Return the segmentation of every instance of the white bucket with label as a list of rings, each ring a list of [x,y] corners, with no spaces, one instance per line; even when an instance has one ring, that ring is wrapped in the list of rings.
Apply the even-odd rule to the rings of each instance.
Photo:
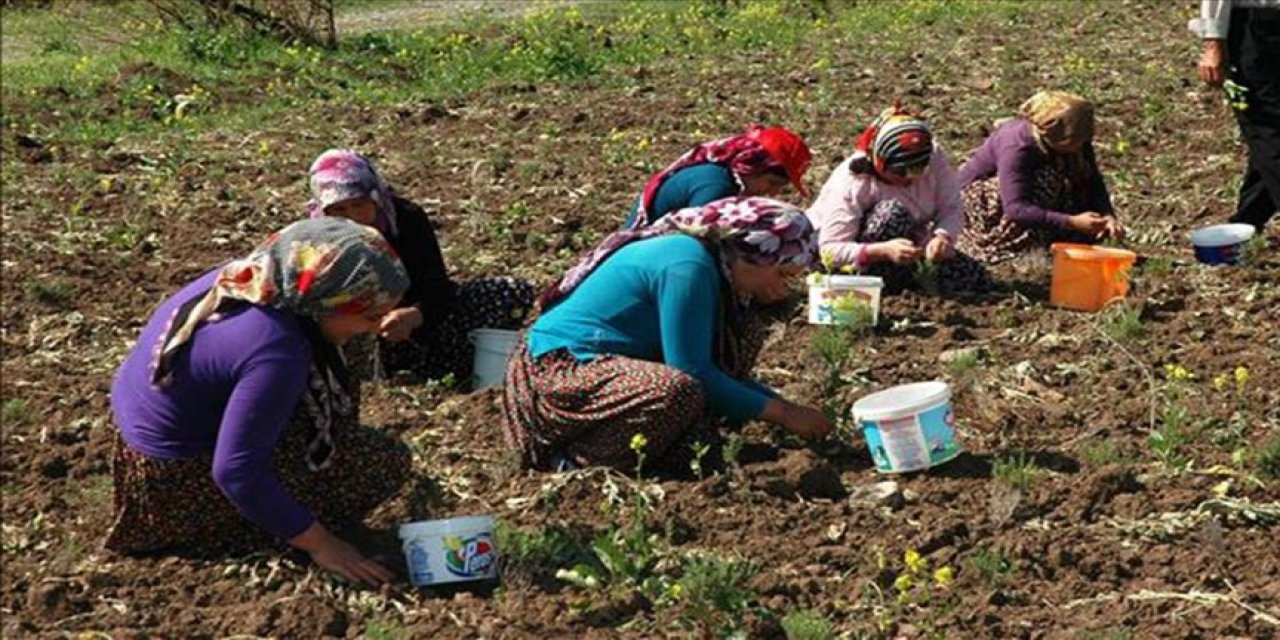
[[[866,276],[819,274],[809,274],[808,281],[809,293],[808,320],[810,324],[829,325],[850,325],[859,315],[859,306],[870,308],[872,324],[878,324],[881,295],[884,283],[881,277]]]
[[[493,579],[497,577],[498,556],[494,538],[494,518],[490,516],[470,516],[456,518],[415,522],[401,525],[399,533],[409,572],[410,582],[416,586],[429,586],[452,583]]]
[[[470,331],[469,338],[474,346],[472,389],[477,390],[501,384],[505,377],[507,361],[518,345],[521,334],[517,331],[482,328]]]
[[[857,401],[853,407],[853,417],[862,429],[870,453],[878,471],[884,473],[898,473],[922,470],[947,462],[964,451],[954,438],[955,420],[950,400],[952,395],[947,384],[941,380],[896,386],[867,396]]]

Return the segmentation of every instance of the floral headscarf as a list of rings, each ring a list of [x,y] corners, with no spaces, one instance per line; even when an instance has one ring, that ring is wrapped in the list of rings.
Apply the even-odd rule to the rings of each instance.
[[[934,150],[932,134],[927,124],[915,114],[896,104],[892,108],[886,109],[862,132],[856,141],[851,169],[856,173],[867,173],[870,169],[880,176],[888,169],[899,175],[906,175],[914,171],[924,171]]]
[[[316,158],[309,170],[309,180],[313,199],[307,203],[308,215],[313,218],[324,216],[326,208],[330,205],[348,200],[367,197],[373,200],[376,208],[375,226],[389,238],[393,238],[398,234],[392,191],[377,173],[371,161],[354,151],[346,149],[329,149]]]
[[[1091,102],[1077,95],[1061,91],[1040,91],[1021,105],[1018,113],[1031,122],[1037,143],[1051,163],[1066,173],[1076,188],[1087,188],[1089,168],[1084,153],[1084,146],[1092,140],[1094,133],[1094,108]]]
[[[638,212],[632,224],[634,230],[645,225],[659,189],[666,180],[682,169],[698,164],[711,163],[726,166],[736,176],[747,176],[780,169],[786,174],[801,195],[808,195],[802,180],[811,160],[810,151],[801,137],[782,127],[767,127],[754,122],[743,134],[697,145],[668,166],[651,177],[644,187]]]
[[[297,222],[272,235],[248,257],[225,264],[207,293],[177,308],[154,348],[151,384],[161,388],[171,379],[173,359],[185,348],[201,323],[217,321],[217,312],[236,302],[287,310],[309,319],[338,314],[361,314],[371,309],[395,304],[409,286],[408,275],[385,238],[378,231],[342,218],[322,218]],[[302,398],[313,419],[308,422],[307,463],[314,471],[327,467],[335,450],[333,428],[352,412],[351,382],[336,348],[321,338],[315,325],[305,321],[302,326],[311,344],[313,358],[308,391]]]
[[[733,281],[728,261],[729,253],[757,265],[794,265],[809,268],[817,262],[817,238],[811,223],[802,211],[786,203],[762,197],[737,196],[712,202],[702,207],[682,209],[667,215],[650,227],[640,230],[624,230],[613,233],[545,292],[540,300],[543,310],[565,298],[611,255],[623,247],[636,241],[670,234],[686,234],[703,240],[718,251],[722,274],[728,283]]]

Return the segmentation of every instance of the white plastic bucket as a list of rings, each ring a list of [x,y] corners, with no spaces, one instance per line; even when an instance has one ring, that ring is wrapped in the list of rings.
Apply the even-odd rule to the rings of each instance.
[[[474,346],[472,389],[477,390],[501,384],[505,376],[507,361],[517,346],[521,333],[516,331],[482,328],[470,331],[469,338]]]
[[[1255,235],[1256,230],[1252,225],[1235,223],[1215,225],[1201,228],[1191,231],[1189,237],[1193,245],[1197,260],[1205,264],[1235,264],[1240,261],[1243,245]]]
[[[809,298],[808,323],[823,325],[846,325],[851,323],[855,316],[855,305],[861,304],[871,307],[873,324],[878,324],[881,295],[884,283],[882,278],[869,276],[815,274],[808,276]]]
[[[497,577],[498,555],[494,539],[494,518],[490,516],[471,516],[456,518],[415,522],[402,525],[398,530],[409,571],[410,581],[414,586],[424,586],[492,579]]]
[[[954,438],[954,416],[950,401],[951,393],[947,384],[941,380],[896,386],[867,396],[857,401],[853,407],[853,419],[861,426],[869,450],[878,471],[882,473],[898,473],[922,470],[944,463],[956,457],[963,450]]]

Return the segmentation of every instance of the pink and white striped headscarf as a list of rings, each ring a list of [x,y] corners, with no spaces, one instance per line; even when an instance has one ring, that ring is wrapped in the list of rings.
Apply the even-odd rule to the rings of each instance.
[[[371,161],[353,150],[345,149],[329,149],[316,158],[309,170],[312,199],[307,205],[308,213],[311,218],[324,216],[327,207],[336,203],[359,198],[370,198],[376,205],[376,218],[375,225],[388,239],[398,235],[391,189],[379,176]]]

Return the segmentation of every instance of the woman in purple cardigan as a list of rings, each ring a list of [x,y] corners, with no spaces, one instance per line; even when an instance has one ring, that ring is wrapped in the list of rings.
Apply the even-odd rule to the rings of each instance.
[[[104,546],[122,554],[182,549],[200,553],[241,551],[279,539],[310,553],[317,565],[352,580],[375,584],[389,580],[390,572],[335,535],[326,526],[354,522],[399,488],[408,475],[410,458],[406,446],[357,427],[358,396],[336,348],[353,336],[376,330],[410,284],[402,264],[379,231],[338,217],[298,222],[273,235],[247,258],[234,260],[197,278],[158,307],[114,379],[110,402],[118,432],[113,462],[115,519]]]
[[[1020,115],[998,126],[958,173],[968,217],[957,246],[972,256],[989,263],[1005,260],[1034,246],[1044,246],[1056,241],[1093,243],[1111,237],[1121,237],[1125,231],[1116,216],[1095,157],[1091,141],[1094,130],[1094,107],[1081,97],[1062,91],[1039,92],[1021,106]]]

